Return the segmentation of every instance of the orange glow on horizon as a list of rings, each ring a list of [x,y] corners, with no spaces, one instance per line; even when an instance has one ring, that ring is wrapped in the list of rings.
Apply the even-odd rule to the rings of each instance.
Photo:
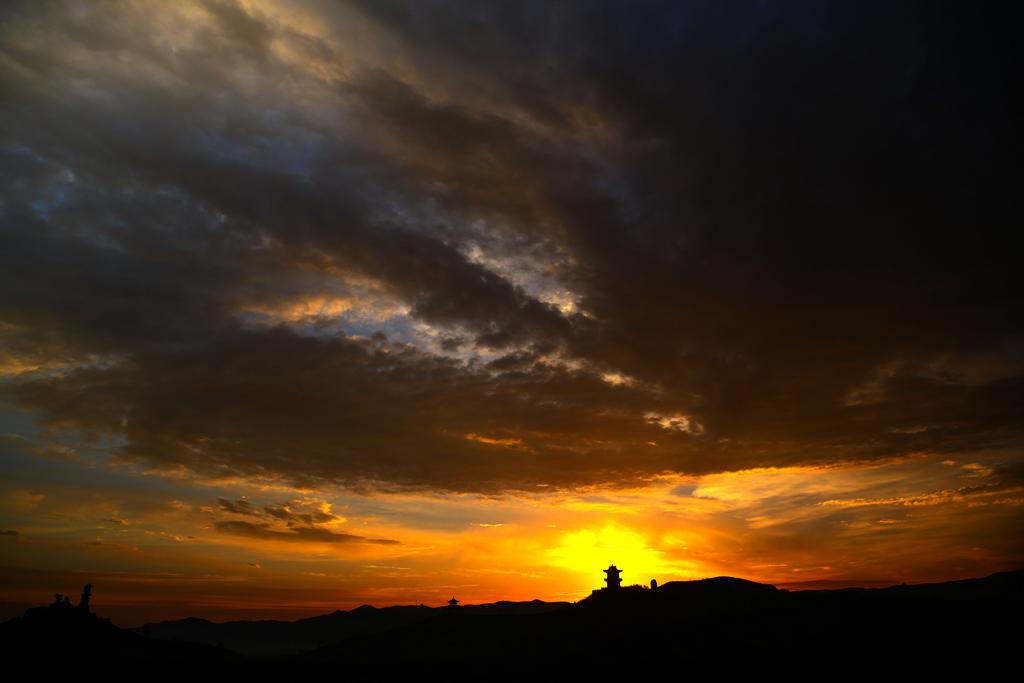
[[[999,552],[978,546],[976,529],[1017,514],[1021,497],[963,485],[992,476],[986,463],[919,457],[851,466],[760,468],[694,477],[664,476],[643,487],[498,495],[281,491],[238,479],[212,497],[209,484],[168,476],[175,493],[169,498],[94,496],[56,485],[0,490],[0,506],[10,518],[32,520],[18,535],[2,537],[2,568],[44,564],[53,579],[6,569],[4,600],[32,605],[58,590],[74,592],[85,575],[94,583],[98,608],[107,601],[116,620],[133,626],[147,619],[199,616],[216,619],[262,617],[295,618],[367,604],[442,604],[454,594],[465,604],[510,600],[580,600],[603,583],[602,569],[613,563],[622,569],[625,585],[730,575],[771,584],[807,584],[818,580],[904,582],[967,578],[1009,568]]]

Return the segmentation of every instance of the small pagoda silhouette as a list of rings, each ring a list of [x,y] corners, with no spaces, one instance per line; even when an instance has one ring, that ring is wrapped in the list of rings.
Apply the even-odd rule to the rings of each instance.
[[[605,581],[607,585],[605,590],[616,590],[621,588],[621,580],[620,576],[621,570],[617,568],[613,563],[608,569],[603,570],[606,575]]]
[[[462,609],[459,604],[459,600],[453,596],[448,602],[447,607],[443,608],[448,612],[456,612]]]

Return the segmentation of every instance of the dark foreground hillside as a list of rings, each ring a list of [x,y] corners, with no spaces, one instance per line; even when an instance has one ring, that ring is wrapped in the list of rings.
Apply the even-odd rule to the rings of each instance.
[[[54,653],[108,663],[195,664],[211,670],[277,674],[328,672],[340,680],[435,679],[545,678],[576,674],[601,677],[624,672],[665,673],[674,678],[700,673],[729,678],[731,674],[758,672],[831,678],[853,673],[879,675],[967,672],[980,681],[1000,669],[1017,671],[1024,596],[1024,570],[964,581],[884,588],[788,592],[766,585],[727,577],[689,582],[670,582],[656,589],[632,588],[601,592],[574,604],[549,609],[433,610],[423,619],[344,638],[338,642],[293,656],[242,656],[214,646],[156,639],[116,628],[106,621],[74,609],[37,608],[0,626],[4,661],[45,660]]]
[[[426,663],[433,670],[491,671],[497,662],[502,672],[528,675],[532,671],[658,671],[667,666],[680,675],[697,671],[712,674],[757,670],[838,676],[845,671],[944,671],[968,667],[980,673],[995,668],[1000,661],[1018,668],[1016,651],[1022,639],[1021,609],[1024,605],[1024,572],[1011,572],[976,580],[892,588],[802,592],[780,591],[771,586],[726,577],[701,581],[668,583],[655,590],[625,588],[616,593],[600,593],[559,612],[516,619],[503,617],[469,618],[457,615],[375,637],[358,637],[309,653],[302,660],[371,673],[384,661],[391,668],[412,672]]]

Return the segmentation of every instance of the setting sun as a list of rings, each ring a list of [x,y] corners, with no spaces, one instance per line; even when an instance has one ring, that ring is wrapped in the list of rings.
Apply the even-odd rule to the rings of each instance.
[[[651,547],[645,535],[614,523],[609,523],[597,529],[586,529],[564,533],[558,546],[548,551],[547,556],[554,566],[578,572],[593,585],[599,575],[595,570],[614,564],[623,569],[624,584],[646,584],[653,578],[660,582],[671,579],[692,577],[696,574],[687,563],[668,559],[663,551]]]

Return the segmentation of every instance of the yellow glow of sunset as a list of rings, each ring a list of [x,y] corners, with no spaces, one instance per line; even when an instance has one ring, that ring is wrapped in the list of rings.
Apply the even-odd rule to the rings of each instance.
[[[690,570],[667,558],[664,552],[651,547],[645,535],[615,523],[608,523],[601,527],[568,532],[562,536],[558,545],[547,551],[547,557],[552,565],[577,572],[593,582],[593,577],[598,575],[595,570],[614,564],[623,569],[624,584],[647,583],[652,578],[664,579],[666,575],[679,576],[693,574]]]

